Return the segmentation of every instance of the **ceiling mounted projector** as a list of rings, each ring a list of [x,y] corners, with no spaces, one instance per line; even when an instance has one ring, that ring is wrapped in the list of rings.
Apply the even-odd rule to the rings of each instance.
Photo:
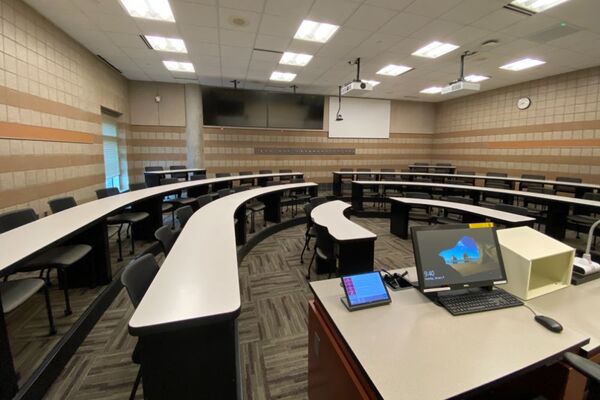
[[[361,81],[360,76],[360,58],[347,62],[351,65],[357,65],[357,73],[356,78],[352,81],[343,85],[341,88],[341,96],[351,91],[373,91],[373,85],[365,81]]]
[[[452,93],[465,90],[476,91],[480,91],[480,84],[471,82],[467,82],[464,77],[464,61],[466,57],[471,56],[478,52],[471,52],[467,50],[461,55],[460,64],[460,75],[458,79],[454,82],[450,82],[447,86],[443,87],[441,93],[444,94]]]

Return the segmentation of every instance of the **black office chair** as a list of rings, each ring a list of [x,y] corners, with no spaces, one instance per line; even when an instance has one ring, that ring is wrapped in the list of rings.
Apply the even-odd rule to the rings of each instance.
[[[174,215],[175,208],[173,204],[168,202],[162,202],[161,206],[162,212],[163,214],[168,213],[172,214],[171,215],[172,221],[172,226],[174,229],[175,225],[175,213]],[[144,182],[140,182],[142,183],[130,183],[129,186],[130,191],[135,191],[144,189],[148,187],[146,183]]]
[[[567,193],[571,194],[575,194],[576,190],[576,188],[572,186],[556,184],[554,187],[555,192]],[[559,181],[573,183],[582,183],[582,179],[581,178],[573,177],[569,177],[559,176],[555,178],[555,181]]]
[[[195,174],[190,177],[190,181],[194,181],[207,179],[207,178],[206,174]]]
[[[169,177],[174,178],[180,180],[187,180],[187,172],[182,172],[180,173],[171,173]],[[186,169],[188,168],[184,165],[174,165],[169,167],[170,170],[181,170]]]
[[[599,216],[595,209],[584,206],[576,206],[573,215],[568,216],[567,219],[568,226],[572,224],[575,228],[577,238],[580,238],[580,232],[582,227],[584,232],[588,232],[592,224],[599,219]],[[583,200],[600,201],[600,193],[595,193],[587,192],[583,194]],[[595,246],[595,236],[594,238],[594,248]]]
[[[351,183],[354,178],[353,169],[354,168],[340,168],[339,171],[342,172],[348,172],[348,174],[341,174],[340,177],[341,191],[342,195],[343,195],[345,191],[350,191],[351,189]]]
[[[48,204],[53,214],[57,213],[64,210],[77,206],[77,204],[74,198],[70,196],[66,196],[68,197],[64,197],[53,199],[48,201]]]
[[[314,225],[316,232],[316,242],[312,258],[307,271],[306,279],[310,280],[312,264],[317,257],[324,262],[333,264],[333,268],[329,272],[329,278],[331,278],[332,273],[337,270],[335,245],[333,240],[329,234],[326,227],[315,224]]]
[[[563,361],[572,366],[576,370],[588,378],[589,385],[588,386],[588,393],[587,398],[591,400],[600,398],[600,365],[593,361],[570,352],[563,353]]]
[[[24,263],[17,272],[25,272],[40,271],[40,279],[46,271],[46,282],[50,283],[50,273],[52,269],[56,269],[59,277],[62,281],[65,301],[65,315],[70,315],[72,313],[68,288],[68,269],[79,262],[92,251],[92,246],[85,244],[77,244],[73,245],[69,245],[53,247],[43,251],[32,259]],[[39,216],[30,208],[18,210],[0,214],[0,234],[37,220]],[[90,286],[95,286],[94,267],[92,258],[90,258]]]
[[[168,196],[164,200],[164,202],[173,204],[175,210],[182,207],[187,206],[192,206],[196,202],[196,198],[192,197],[185,197],[182,195],[182,191],[178,191]],[[172,184],[179,183],[179,180],[175,178],[166,178],[161,180],[161,185],[167,185]]]
[[[314,228],[314,224],[311,217],[312,210],[319,205],[327,202],[328,200],[326,197],[323,196],[319,197],[314,197],[310,199],[309,203],[305,204],[303,208],[307,219],[305,235],[305,242],[301,253],[300,260],[301,264],[303,264],[303,256],[306,250],[310,250],[310,241],[312,238],[316,238],[316,229]]]
[[[162,166],[146,166],[145,168],[144,166],[144,171],[147,172],[158,171],[162,171],[164,170]]]
[[[482,201],[478,204],[485,207],[493,208],[499,202],[508,203],[508,196],[504,194],[495,193],[487,192],[482,192]],[[492,180],[485,180],[484,185],[486,187],[497,189],[511,190],[511,185],[507,181],[494,179]],[[509,176],[505,173],[489,172],[485,176],[494,177],[505,177]],[[489,201],[488,199],[492,199],[494,201]]]
[[[189,206],[183,206],[185,207],[178,208],[175,212],[175,213],[180,225],[180,229],[183,229],[187,223],[190,217],[191,218],[194,213],[193,207]]]
[[[463,213],[458,210],[450,210],[444,209],[443,216],[437,216],[437,223],[442,224],[459,224],[463,222]],[[446,201],[469,205],[473,205],[473,200],[469,198],[457,196],[447,196],[444,200]]]
[[[177,238],[177,233],[172,230],[169,225],[163,225],[155,231],[154,235],[161,245],[163,252],[166,256],[168,255],[175,242]]]
[[[252,178],[248,179],[240,179],[239,183],[241,187],[246,185],[249,186],[254,186],[254,179]],[[252,175],[254,173],[251,171],[241,171],[237,174],[240,176]]]
[[[308,188],[304,187],[302,188],[292,189],[290,192],[290,196],[293,201],[293,208],[292,217],[296,216],[298,212],[298,204],[304,204],[309,201],[310,201],[311,197],[309,193],[307,192]],[[306,181],[302,178],[293,178],[291,181],[292,184],[299,183],[303,183]]]
[[[212,195],[208,194],[200,196],[196,199],[196,207],[198,210],[206,205],[212,201],[213,199]]]
[[[267,226],[266,225],[266,219],[264,213],[266,207],[264,203],[260,201],[255,197],[246,203],[246,209],[250,216],[251,221],[250,226],[250,233],[255,233],[255,214],[262,212],[263,214],[263,227]]]
[[[224,188],[217,191],[217,198],[221,198],[225,197],[234,193],[234,190],[229,188]]]
[[[290,182],[292,178],[291,176],[283,176],[279,178],[280,181],[284,183],[290,183]],[[294,172],[290,169],[279,169],[279,173],[291,173]]]
[[[124,225],[128,226],[126,230],[127,237],[131,236],[131,249],[130,254],[135,254],[135,243],[132,226],[135,224],[145,220],[150,215],[146,212],[138,212],[128,211],[126,212],[113,214],[107,217],[107,223],[111,225],[117,225],[118,229],[117,233],[118,237],[117,241],[118,243],[119,255],[118,261],[122,261],[122,245],[121,230]],[[96,189],[97,198],[100,199],[120,194],[119,190],[115,188]]]
[[[432,213],[432,207],[428,206],[411,206],[409,213],[409,219],[420,221],[424,221],[431,225],[437,221],[437,217]],[[432,199],[432,197],[429,193],[421,192],[404,192],[404,197],[410,198],[425,199]]]
[[[378,207],[381,199],[381,195],[379,192],[379,185],[363,185],[363,198],[370,199],[373,203],[373,207]],[[372,170],[368,168],[359,168],[357,171],[356,181],[374,181],[373,175],[366,173]]]
[[[46,303],[46,313],[48,316],[48,324],[50,328],[49,336],[56,335],[56,328],[54,325],[54,318],[52,314],[52,304],[50,304],[50,296],[48,293],[48,288],[43,279],[33,278],[28,278],[26,279],[16,279],[12,281],[8,281],[0,282],[0,297],[2,301],[2,307],[4,311],[4,314],[8,314],[25,302],[42,289],[44,292],[44,299]]]
[[[126,266],[121,276],[121,282],[126,289],[134,308],[137,308],[157,273],[159,268],[154,258],[150,253],[136,259]],[[140,382],[142,372],[140,366],[129,398],[131,400],[135,399],[136,392]],[[140,345],[138,341],[132,354],[132,361],[136,364],[140,364]]]

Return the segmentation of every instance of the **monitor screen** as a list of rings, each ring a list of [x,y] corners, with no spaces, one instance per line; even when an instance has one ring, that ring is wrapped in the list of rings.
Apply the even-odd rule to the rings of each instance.
[[[355,306],[380,302],[389,301],[389,295],[379,272],[371,272],[367,273],[345,276],[341,278],[348,302],[350,306]]]
[[[467,225],[451,225],[441,226],[412,227],[412,235],[416,266],[419,277],[419,286],[421,290],[444,288],[457,289],[469,287],[487,286],[505,281],[506,277],[495,229],[491,227],[485,227],[471,228]]]

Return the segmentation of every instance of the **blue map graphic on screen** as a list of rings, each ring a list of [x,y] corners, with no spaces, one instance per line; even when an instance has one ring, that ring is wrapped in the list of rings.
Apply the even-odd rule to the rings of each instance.
[[[481,259],[481,254],[475,240],[468,236],[463,236],[456,244],[453,248],[447,249],[440,252],[439,256],[443,258],[446,264],[452,265],[470,263],[479,262]]]

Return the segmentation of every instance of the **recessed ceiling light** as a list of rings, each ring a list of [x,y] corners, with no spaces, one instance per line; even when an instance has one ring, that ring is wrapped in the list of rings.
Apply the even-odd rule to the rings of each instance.
[[[412,55],[421,57],[430,58],[434,59],[450,52],[460,47],[449,43],[445,43],[434,41],[412,53]]]
[[[296,76],[296,74],[287,72],[273,71],[270,77],[270,80],[279,81],[290,82],[294,80]]]
[[[193,64],[189,62],[169,61],[162,61],[165,66],[169,71],[180,72],[185,72],[194,73],[195,71]]]
[[[533,67],[540,65],[545,64],[545,61],[538,60],[529,58],[523,58],[525,59],[518,60],[500,67],[502,69],[514,71],[518,71]]]
[[[436,94],[441,93],[442,89],[441,87],[433,86],[435,87],[431,87],[421,90],[420,93],[429,94]]]
[[[145,35],[145,38],[154,50],[161,51],[183,53],[187,53],[187,49],[183,40],[176,38],[169,38],[154,36]]]
[[[169,4],[168,0],[120,0],[123,6],[132,17],[139,18],[172,22],[176,22]]]
[[[390,64],[376,72],[376,74],[391,76],[397,76],[409,71],[413,69],[413,68],[401,65],[398,65]]]
[[[514,0],[509,4],[537,13],[542,12],[546,10],[556,6],[569,0]]]
[[[297,66],[304,66],[308,64],[313,57],[312,55],[304,54],[299,54],[291,52],[284,52],[279,62],[281,64]]]
[[[327,42],[337,30],[340,26],[325,23],[321,23],[309,20],[304,20],[301,24],[294,37],[294,39],[297,39],[323,43]]]
[[[364,79],[361,81],[369,84],[374,87],[380,84],[380,82],[379,81],[371,80],[364,80]]]
[[[483,81],[489,79],[489,77],[487,76],[472,74],[473,75],[469,75],[464,78],[467,82],[471,82],[475,83]]]

